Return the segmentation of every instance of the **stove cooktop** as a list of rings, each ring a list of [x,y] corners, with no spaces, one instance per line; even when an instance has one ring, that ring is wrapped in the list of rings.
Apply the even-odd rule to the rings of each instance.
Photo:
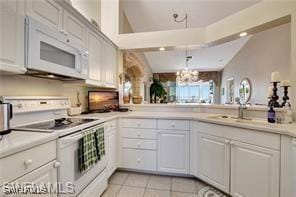
[[[28,125],[21,127],[14,128],[14,129],[19,130],[35,131],[46,132],[52,132],[67,129],[73,128],[77,126],[82,125],[96,120],[98,119],[93,119],[69,118],[60,118],[62,119],[57,119],[49,121],[42,122],[34,124]]]

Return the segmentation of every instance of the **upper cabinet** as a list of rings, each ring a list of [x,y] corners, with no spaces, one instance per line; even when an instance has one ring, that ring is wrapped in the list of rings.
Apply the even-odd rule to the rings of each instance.
[[[117,63],[117,49],[112,45],[104,39],[100,37],[97,33],[89,29],[87,31],[87,48],[89,52],[89,80],[86,82],[91,85],[97,85],[102,87],[111,88],[116,88]]]
[[[87,34],[87,46],[89,53],[89,79],[96,81],[101,81],[101,63],[102,45],[102,41],[101,39],[95,32],[88,29]]]
[[[63,14],[63,10],[61,6],[52,0],[26,0],[26,12],[27,14],[35,19],[39,20],[45,24],[56,27],[57,28],[62,28]]]
[[[24,33],[25,27],[25,5],[24,1],[12,0],[7,1],[0,1],[0,49],[0,72],[8,73],[12,72],[13,73],[23,73],[26,71],[25,66],[25,57],[24,53],[25,43],[25,31]]]
[[[72,15],[66,11],[64,11],[63,18],[63,31],[67,34],[71,36],[72,36],[75,41],[83,46],[87,45],[86,44],[86,26],[80,21]]]
[[[24,1],[14,0],[0,1],[0,47],[4,50],[0,50],[0,72],[3,73],[9,72],[14,73],[26,73],[26,68],[25,45],[26,41],[25,26],[25,17],[29,16],[48,26],[55,28],[63,34],[71,39],[75,44],[79,45],[88,50],[89,58],[89,70],[88,75],[89,77],[86,81],[87,84],[101,87],[112,88],[116,88],[117,64],[117,47],[105,36],[99,31],[85,18],[69,5],[63,1],[51,0],[26,0]],[[64,73],[58,73],[56,74],[64,75]]]

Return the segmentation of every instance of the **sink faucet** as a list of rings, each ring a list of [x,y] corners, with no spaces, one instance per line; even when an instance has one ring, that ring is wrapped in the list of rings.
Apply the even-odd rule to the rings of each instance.
[[[244,110],[248,109],[247,108],[246,104],[245,103],[241,103],[240,100],[240,98],[238,97],[234,100],[239,104],[238,111],[238,119],[244,119]]]
[[[241,104],[240,102],[238,110],[238,119],[244,119],[244,110],[248,109],[247,108],[246,104]]]

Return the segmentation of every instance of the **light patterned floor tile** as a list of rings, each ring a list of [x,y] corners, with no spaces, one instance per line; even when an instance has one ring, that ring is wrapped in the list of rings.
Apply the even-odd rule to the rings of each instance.
[[[170,197],[170,191],[166,190],[160,190],[150,189],[146,189],[144,196],[145,197]]]
[[[124,185],[128,186],[139,187],[146,187],[148,182],[149,175],[135,173],[131,173],[127,178],[124,184]]]
[[[115,184],[122,185],[125,181],[129,174],[130,173],[122,172],[115,172],[111,177],[109,180],[109,181],[111,184]]]
[[[118,197],[142,197],[144,196],[145,188],[131,187],[127,186],[123,186],[119,192],[117,196]]]
[[[203,188],[207,186],[205,183],[198,180],[195,181],[197,192],[198,192]]]
[[[188,193],[176,192],[172,192],[172,193],[171,197],[197,197],[197,194],[192,193]]]
[[[108,184],[108,189],[103,193],[102,197],[116,197],[120,190],[122,186],[120,185],[116,185],[110,184],[109,186]]]
[[[160,176],[154,175],[156,176],[151,175],[153,176],[150,176],[147,187],[148,188],[154,189],[169,190],[171,189],[171,177],[165,176]]]
[[[174,178],[176,177],[172,178],[172,191],[183,192],[193,193],[197,193],[197,189],[195,184],[195,180],[194,179],[186,178]]]

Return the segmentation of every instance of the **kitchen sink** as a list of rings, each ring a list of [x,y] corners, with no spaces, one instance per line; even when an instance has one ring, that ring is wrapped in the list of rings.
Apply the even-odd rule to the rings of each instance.
[[[235,116],[223,115],[217,115],[213,116],[209,116],[208,118],[214,119],[217,120],[225,121],[230,122],[239,123],[256,124],[267,124],[267,120],[263,119],[253,118],[247,118],[239,119],[239,118]]]

